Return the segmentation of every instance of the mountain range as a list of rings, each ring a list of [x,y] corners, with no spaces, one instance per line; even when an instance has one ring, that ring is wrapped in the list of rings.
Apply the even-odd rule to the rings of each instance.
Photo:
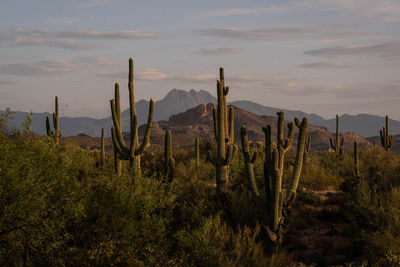
[[[162,99],[154,103],[154,117],[153,121],[160,121],[167,120],[172,116],[184,112],[201,104],[216,103],[217,99],[207,91],[202,90],[198,91],[192,90],[188,91],[173,89]],[[310,124],[326,127],[328,131],[334,132],[336,128],[336,118],[326,120],[322,117],[316,114],[310,114],[300,111],[289,110],[266,106],[249,101],[235,101],[228,104],[249,112],[262,116],[275,116],[278,111],[283,110],[287,120],[292,120],[296,117],[308,117]],[[112,125],[111,117],[97,119],[86,117],[60,117],[60,123],[61,132],[65,136],[72,136],[82,133],[91,136],[100,136],[101,128],[110,129]],[[340,132],[356,132],[364,137],[370,137],[379,135],[379,131],[385,123],[385,117],[367,114],[351,115],[345,114],[340,116]],[[44,113],[33,113],[33,117],[32,130],[40,134],[45,134],[45,117],[52,115],[46,112]],[[149,104],[148,100],[139,100],[136,104],[136,108],[140,125],[146,123]],[[13,126],[19,128],[26,117],[29,113],[17,111],[14,115],[14,119],[9,122]],[[390,134],[400,134],[400,121],[390,119]],[[129,130],[129,110],[122,111],[122,125],[124,130]],[[109,131],[105,130],[108,136]]]

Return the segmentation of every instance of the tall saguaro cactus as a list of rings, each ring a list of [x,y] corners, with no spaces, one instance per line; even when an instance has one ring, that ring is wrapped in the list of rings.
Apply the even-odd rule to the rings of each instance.
[[[335,139],[330,138],[330,145],[331,147],[336,153],[339,157],[341,159],[343,158],[344,148],[344,138],[339,139],[339,117],[340,116],[336,115],[336,137],[333,138]]]
[[[165,137],[164,154],[164,176],[169,178],[169,182],[172,182],[174,176],[175,170],[175,161],[172,154],[172,142],[171,131],[167,130],[165,133]]]
[[[59,113],[58,98],[56,95],[55,100],[55,111],[52,115],[53,119],[53,125],[54,131],[51,131],[50,123],[49,118],[50,117],[46,116],[46,129],[47,135],[51,138],[53,138],[55,143],[58,144],[60,139],[61,133],[59,129]]]
[[[115,99],[110,101],[113,124],[114,125],[111,130],[114,147],[120,158],[124,160],[129,160],[131,168],[133,168],[134,177],[138,177],[141,176],[140,161],[141,156],[145,150],[150,144],[150,133],[152,124],[154,103],[150,98],[150,102],[148,118],[146,129],[141,145],[139,145],[138,132],[138,118],[136,112],[134,95],[133,70],[133,59],[129,58],[129,79],[128,83],[130,110],[130,142],[129,147],[125,142],[122,135],[121,116],[119,93],[119,85],[115,83]]]
[[[393,136],[391,135],[389,135],[389,119],[387,115],[385,116],[386,126],[385,128],[384,126],[382,130],[380,130],[380,137],[382,146],[386,151],[391,150],[391,149],[393,142]]]
[[[354,175],[357,177],[361,176],[360,175],[359,158],[358,145],[357,141],[354,141],[354,152],[353,150],[354,156],[353,155],[354,159]]]
[[[271,126],[262,127],[265,135],[265,150],[264,173],[264,177],[266,200],[266,208],[268,215],[269,221],[266,229],[270,239],[274,244],[275,253],[282,242],[283,236],[283,231],[282,227],[285,213],[283,209],[289,207],[295,198],[303,163],[303,159],[306,145],[307,129],[308,120],[304,117],[301,123],[296,117],[295,124],[299,129],[296,157],[293,170],[289,184],[285,190],[282,185],[282,180],[284,169],[284,160],[285,154],[291,147],[294,134],[294,124],[291,122],[287,124],[288,132],[288,137],[284,139],[284,112],[278,112],[278,124],[277,143],[272,142],[271,137]],[[241,131],[242,148],[244,157],[246,175],[248,179],[253,198],[260,199],[259,190],[255,181],[254,169],[253,165],[257,157],[257,152],[250,156],[248,140],[246,129],[243,125]]]
[[[105,150],[104,133],[104,129],[103,127],[101,133],[101,137],[100,154],[100,166],[103,167],[104,167],[105,163]]]
[[[195,167],[197,171],[200,165],[200,154],[199,149],[200,151],[199,146],[199,138],[197,137],[195,137]]]
[[[214,130],[217,143],[217,154],[215,160],[213,160],[209,152],[209,159],[216,167],[216,175],[217,195],[221,196],[227,193],[227,187],[229,176],[229,166],[237,155],[238,149],[237,145],[234,145],[234,114],[233,107],[229,107],[229,124],[228,126],[227,105],[226,97],[230,88],[225,86],[224,76],[224,72],[223,68],[220,68],[220,79],[217,83],[218,106],[213,108]]]

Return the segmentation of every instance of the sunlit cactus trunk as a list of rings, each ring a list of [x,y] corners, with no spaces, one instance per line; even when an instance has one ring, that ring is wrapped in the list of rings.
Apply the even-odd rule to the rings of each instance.
[[[216,187],[217,195],[220,196],[227,194],[227,189],[229,177],[229,166],[237,155],[238,149],[237,145],[234,145],[234,116],[233,107],[229,107],[229,125],[227,115],[228,112],[226,98],[230,88],[225,86],[224,76],[224,72],[223,68],[220,68],[220,79],[217,83],[218,106],[213,108],[214,128],[215,137],[217,142],[217,154],[215,159],[212,159],[211,155],[211,151],[209,151],[209,159],[216,167]]]
[[[113,124],[114,125],[111,130],[114,147],[120,158],[124,160],[129,160],[131,169],[134,178],[141,176],[140,161],[140,157],[150,144],[150,134],[153,116],[153,108],[154,104],[152,98],[150,101],[149,111],[145,134],[142,141],[142,143],[139,147],[138,130],[138,120],[136,112],[134,94],[133,71],[133,59],[129,58],[129,79],[128,83],[130,110],[130,142],[129,147],[125,142],[122,134],[121,115],[119,93],[119,85],[115,83],[115,99],[110,101]]]

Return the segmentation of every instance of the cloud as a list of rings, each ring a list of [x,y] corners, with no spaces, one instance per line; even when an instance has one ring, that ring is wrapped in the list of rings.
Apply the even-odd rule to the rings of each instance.
[[[155,39],[166,38],[166,35],[157,33],[133,31],[119,31],[111,32],[87,30],[72,30],[68,31],[46,30],[36,30],[24,28],[9,28],[0,30],[0,42],[7,43],[12,46],[22,46],[39,45],[75,50],[94,48],[96,46],[81,43],[74,40],[112,40],[129,39],[133,40],[146,39]]]
[[[387,59],[400,59],[400,41],[396,41],[394,42],[388,42],[380,44],[368,46],[352,45],[354,46],[342,46],[330,47],[321,49],[306,51],[305,54],[315,56],[326,57],[331,58],[341,56],[355,56],[359,55],[364,56],[368,56],[372,55]]]
[[[120,63],[110,58],[102,57],[79,57],[71,60],[61,59],[55,59],[32,62],[17,63],[0,65],[0,73],[17,76],[46,77],[50,77],[68,74],[89,74],[103,77],[106,74],[108,74],[110,69],[116,69]]]
[[[286,12],[317,11],[331,11],[345,13],[345,12],[368,18],[372,18],[377,21],[390,22],[396,22],[400,21],[400,2],[397,0],[294,0],[290,1],[282,1],[278,4],[275,4],[264,7],[256,7],[236,8],[209,10],[199,14],[186,17],[189,19],[199,19],[211,17],[218,17],[240,15],[268,14],[271,13],[273,14]]]
[[[89,2],[79,5],[79,7],[84,8],[100,7],[103,6],[110,4],[114,3],[113,2],[113,0],[94,0],[90,2]]]
[[[196,54],[197,54],[205,56],[221,56],[233,54],[240,54],[244,53],[244,50],[239,48],[223,47],[215,49],[201,49],[193,53]]]
[[[54,26],[58,26],[62,25],[63,26],[68,25],[75,24],[80,21],[81,21],[81,18],[77,17],[54,17],[52,18],[45,18],[41,20],[42,22],[42,23]]]
[[[5,86],[15,84],[17,83],[13,81],[1,81],[0,79],[0,86]]]
[[[198,19],[212,17],[230,16],[233,15],[246,15],[257,14],[272,13],[282,11],[282,8],[281,8],[277,6],[272,6],[270,7],[261,7],[239,8],[221,9],[215,10],[211,10],[203,12],[197,15],[186,17],[189,19]]]
[[[365,34],[360,32],[355,32],[339,31],[330,27],[287,27],[285,28],[270,28],[254,29],[232,28],[213,28],[194,30],[193,32],[197,34],[209,36],[213,36],[236,39],[241,40],[264,40],[287,39],[291,39],[308,38],[313,36],[317,36],[324,35],[331,37],[348,37],[361,36]]]
[[[305,68],[309,68],[324,69],[324,68],[331,69],[337,69],[350,68],[357,67],[354,65],[336,62],[314,62],[312,63],[307,63],[299,65],[299,67]]]
[[[53,47],[72,50],[84,50],[93,48],[97,47],[95,45],[91,45],[77,42],[73,40],[59,39],[34,38],[28,37],[19,37],[15,39],[14,45],[17,46],[44,46]]]

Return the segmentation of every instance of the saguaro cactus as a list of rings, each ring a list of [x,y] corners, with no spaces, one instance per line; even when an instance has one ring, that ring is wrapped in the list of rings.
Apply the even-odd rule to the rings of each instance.
[[[197,137],[195,137],[195,167],[197,171],[200,165],[200,154],[199,149],[200,151],[199,146],[199,138]]]
[[[229,91],[229,87],[225,87],[224,76],[224,72],[223,68],[220,68],[220,79],[217,83],[218,106],[213,108],[214,130],[217,143],[217,154],[215,160],[212,159],[210,151],[209,152],[209,158],[212,163],[216,165],[216,175],[217,195],[220,196],[226,194],[229,175],[229,166],[237,155],[238,149],[237,145],[233,145],[234,139],[234,114],[233,107],[229,107],[229,124],[228,126],[226,96]]]
[[[354,174],[357,178],[358,177],[360,176],[359,163],[359,158],[358,145],[357,141],[354,141],[354,152],[353,150],[354,156],[353,154],[354,160]]]
[[[53,138],[55,143],[58,144],[60,139],[61,133],[59,129],[59,113],[58,98],[56,95],[55,100],[55,111],[52,115],[53,119],[53,125],[54,131],[51,131],[50,123],[49,118],[50,117],[46,116],[46,129],[47,135],[51,138]]]
[[[164,154],[164,176],[169,178],[169,182],[172,182],[174,176],[175,170],[175,161],[172,154],[172,142],[171,131],[167,130],[165,133],[165,137]]]
[[[340,116],[336,115],[336,137],[333,138],[335,139],[330,138],[330,145],[331,147],[336,153],[339,157],[341,159],[343,159],[344,149],[344,138],[341,138],[339,141],[339,117]]]
[[[386,116],[385,118],[386,122],[386,127],[383,127],[382,131],[381,129],[380,132],[380,137],[382,146],[386,151],[391,150],[391,149],[393,142],[393,136],[391,135],[389,135],[389,119],[387,115]]]
[[[121,116],[119,96],[119,85],[115,83],[115,99],[110,101],[113,124],[114,125],[111,130],[113,143],[117,153],[122,160],[129,160],[131,168],[133,168],[134,177],[138,177],[141,176],[140,161],[141,156],[145,150],[150,144],[150,134],[153,116],[153,108],[154,104],[151,98],[150,102],[148,118],[146,130],[141,144],[139,147],[138,134],[138,120],[136,112],[134,94],[133,71],[133,59],[129,58],[129,80],[128,84],[130,108],[130,146],[126,145],[122,135]]]
[[[105,163],[105,150],[104,133],[104,129],[103,127],[101,133],[101,137],[100,154],[100,166],[103,167],[104,167]]]
[[[284,160],[285,154],[290,148],[293,140],[294,132],[294,124],[291,122],[287,124],[288,132],[288,137],[284,140],[284,112],[278,112],[278,123],[277,144],[273,143],[271,139],[271,126],[262,127],[265,135],[265,150],[264,173],[264,177],[266,200],[266,209],[268,214],[269,222],[266,228],[268,234],[275,247],[275,252],[279,247],[283,238],[283,231],[282,227],[284,220],[284,208],[289,208],[296,196],[296,192],[300,177],[306,145],[307,129],[307,118],[303,118],[301,123],[296,117],[295,123],[299,130],[297,149],[294,167],[289,184],[286,190],[282,188],[282,180],[284,169]],[[241,134],[242,146],[245,164],[245,170],[253,197],[260,200],[260,196],[255,179],[253,165],[257,157],[257,151],[251,156],[249,152],[249,146],[246,128],[242,125]]]

